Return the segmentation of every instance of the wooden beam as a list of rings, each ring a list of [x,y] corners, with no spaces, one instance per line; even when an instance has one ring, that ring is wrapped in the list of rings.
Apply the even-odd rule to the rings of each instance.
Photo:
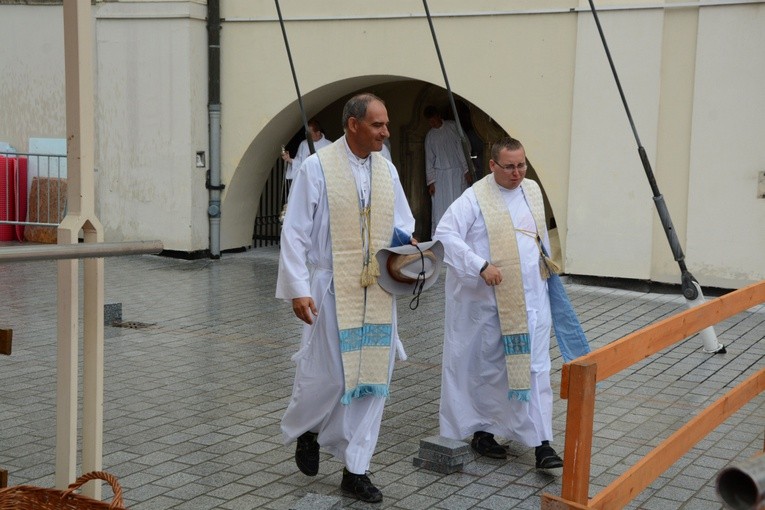
[[[3,469],[0,469],[0,489],[5,488],[8,486],[8,471]]]
[[[765,368],[762,368],[705,409],[660,444],[636,464],[615,480],[590,501],[591,509],[604,509],[623,508],[636,496],[702,439],[719,425],[765,389]]]
[[[542,496],[541,510],[589,510],[588,506],[565,500],[564,498],[552,495],[548,493],[544,493]]]
[[[582,362],[594,362],[598,367],[597,380],[601,381],[673,344],[765,301],[765,280],[706,302],[639,330],[577,359]],[[561,395],[566,394],[562,384]]]
[[[12,349],[12,337],[13,329],[0,329],[0,354],[7,355],[11,355]]]

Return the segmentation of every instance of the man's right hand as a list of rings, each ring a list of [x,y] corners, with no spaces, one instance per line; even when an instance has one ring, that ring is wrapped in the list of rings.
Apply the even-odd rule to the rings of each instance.
[[[484,271],[479,274],[488,286],[494,286],[499,285],[502,281],[502,274],[500,269],[492,264],[489,264]]]
[[[435,183],[432,183],[428,185],[428,189],[430,196],[433,196],[435,193]]]
[[[293,311],[298,318],[309,325],[313,325],[313,318],[319,315],[312,297],[301,297],[292,299],[292,303]]]

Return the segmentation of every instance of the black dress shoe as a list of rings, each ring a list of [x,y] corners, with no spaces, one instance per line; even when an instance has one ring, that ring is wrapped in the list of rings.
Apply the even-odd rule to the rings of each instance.
[[[382,501],[383,496],[380,490],[374,486],[369,478],[366,474],[353,474],[344,467],[341,485],[342,491],[362,501],[370,503],[377,503]]]
[[[318,434],[309,431],[299,436],[296,443],[295,460],[297,466],[301,472],[308,476],[316,476],[319,469],[319,452],[320,446],[317,440]]]
[[[563,467],[563,461],[553,448],[550,446],[548,441],[543,441],[542,445],[536,447],[535,451],[536,461],[536,469],[554,469]]]
[[[494,438],[493,434],[482,431],[476,431],[471,441],[471,446],[473,450],[482,455],[490,458],[499,459],[507,459],[507,449],[503,446],[498,444]]]

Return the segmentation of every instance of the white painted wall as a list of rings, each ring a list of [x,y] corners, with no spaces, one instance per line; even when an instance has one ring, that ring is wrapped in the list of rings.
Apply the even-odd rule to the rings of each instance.
[[[445,0],[430,5],[452,89],[487,113],[506,130],[522,140],[552,202],[568,273],[679,282],[678,270],[657,215],[629,124],[585,0],[480,0],[472,2]],[[738,287],[765,278],[765,200],[756,198],[756,173],[765,169],[762,153],[765,68],[765,2],[725,2],[696,9],[675,1],[660,2],[615,0],[596,3],[638,132],[674,221],[689,270],[706,286]],[[205,4],[201,1],[144,1],[136,2],[99,2],[95,5],[96,47],[97,206],[107,240],[162,239],[167,249],[192,252],[208,248],[207,194],[203,169],[194,168],[194,153],[207,148],[207,90]],[[300,126],[291,75],[273,3],[227,0],[222,3],[222,171],[224,184],[221,246],[224,250],[250,245],[258,197],[280,147]],[[419,87],[424,82],[444,84],[420,1],[367,2],[282,0],[281,5],[309,117],[352,91],[395,82],[405,94],[407,80]],[[24,151],[27,138],[65,136],[61,6],[0,5],[0,139]],[[395,130],[412,120],[391,118]],[[410,103],[392,105],[397,113],[405,111]],[[33,26],[36,37],[25,37]]]
[[[579,18],[574,91],[570,173],[569,177],[568,228],[565,247],[566,271],[577,274],[644,279],[650,279],[653,205],[652,194],[637,152],[637,146],[592,16],[585,12]],[[659,94],[662,10],[601,12],[600,20],[641,140],[652,160],[655,155]]]
[[[765,169],[765,92],[765,5],[759,4],[731,9],[707,9],[701,13],[699,21],[699,50],[697,59],[688,194],[688,264],[695,268],[701,281],[722,287],[737,287],[742,282],[765,278],[765,199],[757,199],[757,174]]]
[[[19,152],[28,152],[28,138],[66,138],[65,110],[63,6],[40,6],[0,5],[0,95],[0,141],[7,142]]]
[[[96,212],[104,227],[106,241],[163,240],[165,249],[189,252],[208,249],[207,197],[204,169],[195,168],[195,155],[198,150],[207,151],[207,59],[205,17],[207,8],[198,2],[99,3],[93,8],[96,45],[94,71],[96,102]],[[22,152],[27,151],[29,137],[62,138],[66,137],[63,38],[63,8],[59,5],[18,6],[0,4],[0,70],[0,138]]]
[[[205,8],[187,2],[165,3],[158,2],[130,3],[115,2],[100,5],[96,12],[96,44],[97,48],[96,97],[97,169],[97,211],[109,239],[115,241],[143,239],[161,239],[166,249],[189,252],[206,249],[208,228],[206,210],[205,169],[195,168],[196,150],[207,151],[207,84]]]

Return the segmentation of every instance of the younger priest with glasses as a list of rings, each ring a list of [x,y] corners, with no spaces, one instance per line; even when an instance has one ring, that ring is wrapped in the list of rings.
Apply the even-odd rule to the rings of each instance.
[[[439,422],[441,436],[461,440],[472,435],[471,446],[477,453],[491,458],[506,459],[509,449],[496,441],[495,435],[534,448],[537,469],[561,468],[564,462],[551,445],[553,396],[550,381],[551,296],[547,285],[555,268],[546,255],[550,253],[541,189],[537,183],[525,178],[527,167],[525,150],[519,140],[504,138],[492,146],[489,174],[469,188],[448,208],[437,227],[434,238],[443,243],[447,268],[444,347]]]

